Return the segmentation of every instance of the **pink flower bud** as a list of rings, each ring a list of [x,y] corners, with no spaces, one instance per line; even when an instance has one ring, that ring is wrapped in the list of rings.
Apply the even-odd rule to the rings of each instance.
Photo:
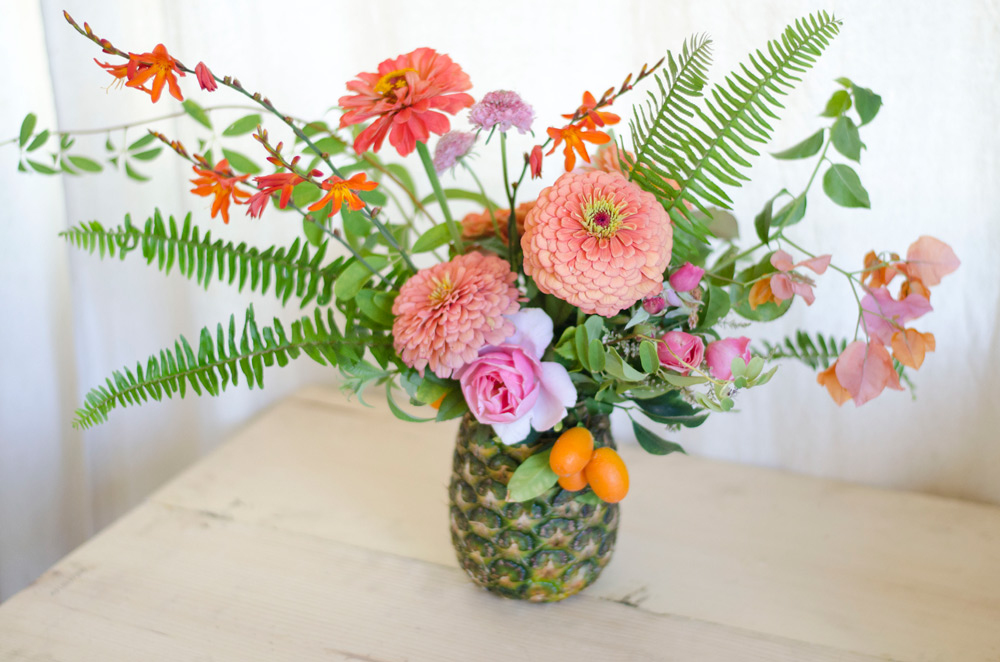
[[[541,178],[543,155],[541,146],[535,145],[532,149],[528,158],[529,162],[531,179]]]
[[[702,362],[705,350],[704,344],[701,338],[681,331],[670,331],[663,336],[657,346],[658,355],[661,365],[682,375],[687,375],[692,368],[697,368]]]
[[[687,262],[678,269],[669,277],[669,281],[671,288],[678,292],[686,292],[692,290],[697,287],[705,271],[689,262]]]
[[[199,62],[195,69],[196,77],[202,90],[212,91],[216,90],[218,86],[211,71],[209,69],[203,62]]]
[[[733,338],[732,337],[710,343],[706,350],[706,358],[710,374],[717,379],[728,380],[732,378],[731,364],[734,358],[741,357],[745,363],[749,363],[751,356],[749,349],[750,338],[744,337]]]
[[[643,309],[650,315],[655,315],[661,312],[666,306],[666,301],[662,296],[656,295],[655,295],[644,298],[642,305]]]

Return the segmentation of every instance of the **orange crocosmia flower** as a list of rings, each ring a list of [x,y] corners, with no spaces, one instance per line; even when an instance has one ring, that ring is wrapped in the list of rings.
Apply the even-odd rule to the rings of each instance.
[[[127,78],[128,62],[117,65],[113,65],[109,63],[103,63],[94,58],[95,63],[96,63],[110,73],[115,79],[108,88],[115,86],[120,87],[125,84]],[[149,91],[144,89],[144,91]]]
[[[752,310],[756,310],[756,308],[769,302],[780,303],[780,301],[774,294],[771,288],[771,278],[770,277],[757,281],[751,286],[748,296],[748,301]]]
[[[583,94],[583,102],[579,108],[572,114],[562,115],[564,118],[572,120],[575,118],[582,120],[581,125],[591,130],[608,125],[612,125],[620,122],[620,117],[612,113],[596,110],[597,101],[591,93],[588,91]]]
[[[552,148],[546,155],[551,155],[562,142],[566,143],[564,148],[565,160],[565,168],[567,172],[572,170],[576,162],[575,150],[585,162],[590,163],[590,158],[583,141],[598,145],[607,143],[611,140],[609,135],[600,131],[583,131],[579,125],[569,125],[560,129],[549,127],[546,132],[554,141]]]
[[[839,406],[851,399],[851,395],[840,383],[836,375],[836,361],[831,366],[817,375],[817,383],[827,388],[830,395]]]
[[[324,181],[321,186],[327,193],[319,200],[308,207],[309,211],[317,211],[321,209],[328,203],[332,201],[332,209],[328,217],[332,217],[341,210],[342,205],[346,202],[351,210],[358,211],[366,205],[354,191],[371,191],[379,185],[373,181],[368,181],[365,173],[359,173],[346,180],[340,177],[333,176]]]
[[[170,94],[179,101],[184,101],[175,75],[185,76],[184,72],[179,69],[176,60],[170,56],[163,44],[159,44],[149,53],[137,54],[131,53],[127,69],[128,81],[125,86],[141,89],[150,93],[152,102],[157,102],[160,97],[164,84],[168,85]],[[142,85],[152,78],[151,90],[145,90]]]
[[[246,180],[251,175],[247,174],[234,176],[226,158],[216,164],[213,170],[204,169],[197,166],[193,167],[194,172],[200,176],[190,181],[196,186],[190,191],[200,196],[215,195],[211,210],[211,217],[215,218],[220,211],[224,222],[228,225],[229,219],[228,209],[231,201],[238,205],[247,201],[251,196],[250,192],[237,188],[237,184]]]
[[[891,343],[894,358],[904,365],[918,370],[924,361],[926,352],[936,350],[936,341],[933,333],[923,333],[913,329],[905,329],[892,334]]]

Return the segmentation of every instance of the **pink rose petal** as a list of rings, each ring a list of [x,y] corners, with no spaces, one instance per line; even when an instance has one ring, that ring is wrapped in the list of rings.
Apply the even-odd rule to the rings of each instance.
[[[746,337],[732,337],[710,343],[706,350],[706,359],[710,374],[717,379],[728,380],[732,378],[731,364],[734,358],[741,357],[745,363],[749,363],[751,356],[749,349],[750,339]]]

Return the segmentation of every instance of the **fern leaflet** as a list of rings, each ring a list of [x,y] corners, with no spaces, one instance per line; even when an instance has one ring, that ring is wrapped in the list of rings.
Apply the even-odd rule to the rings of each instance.
[[[180,228],[172,215],[166,222],[158,209],[141,230],[133,224],[130,216],[126,215],[124,224],[112,229],[106,228],[96,221],[81,224],[61,233],[62,237],[77,247],[101,255],[117,256],[122,260],[138,248],[148,264],[156,263],[157,269],[169,274],[175,264],[180,272],[207,289],[213,277],[231,284],[238,281],[238,288],[241,292],[249,280],[250,290],[266,293],[273,282],[275,295],[285,304],[293,294],[300,299],[303,308],[313,299],[322,306],[331,300],[334,281],[344,265],[344,258],[339,258],[326,266],[322,265],[327,246],[325,241],[310,255],[309,245],[297,238],[289,247],[272,247],[262,251],[245,243],[236,244],[212,239],[211,231],[202,233],[187,214]]]
[[[794,337],[787,337],[776,345],[763,340],[764,352],[759,353],[768,355],[772,359],[794,358],[815,369],[826,369],[844,350],[848,343],[846,339],[837,339],[832,336],[825,338],[820,334],[816,335],[814,341],[807,332],[799,330]]]
[[[85,397],[85,405],[76,411],[75,427],[84,429],[106,421],[110,411],[118,406],[138,405],[150,399],[160,401],[164,395],[171,399],[176,394],[183,398],[189,388],[199,395],[203,392],[216,397],[230,385],[237,385],[241,371],[250,389],[263,387],[264,368],[276,364],[282,366],[304,353],[320,364],[341,365],[355,371],[366,363],[362,360],[365,349],[380,345],[391,345],[391,337],[358,331],[358,335],[345,338],[337,328],[332,307],[326,310],[326,318],[318,308],[313,319],[305,316],[292,323],[289,335],[277,318],[270,327],[257,327],[252,304],[247,310],[242,332],[237,334],[235,315],[230,317],[227,333],[220,322],[214,336],[207,327],[202,329],[197,350],[181,335],[173,346],[149,357],[145,368],[138,362],[134,371],[127,368],[113,372],[103,385],[92,389]]]

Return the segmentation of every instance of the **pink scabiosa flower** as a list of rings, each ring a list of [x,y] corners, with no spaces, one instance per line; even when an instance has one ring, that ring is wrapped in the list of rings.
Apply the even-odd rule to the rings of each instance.
[[[660,292],[664,271],[669,263],[672,246],[672,228],[666,213],[655,197],[618,174],[596,172],[566,173],[541,192],[534,208],[527,216],[521,244],[524,254],[524,269],[542,292],[556,296],[578,307],[585,313],[610,317],[648,295]]]
[[[506,317],[516,330],[499,344],[487,346],[479,350],[478,357],[455,372],[471,413],[480,423],[491,426],[503,443],[510,445],[525,441],[532,428],[541,432],[551,428],[566,416],[567,408],[576,404],[577,392],[565,367],[558,363],[540,361],[553,336],[553,322],[544,311],[535,308],[522,310]]]
[[[660,340],[657,346],[657,352],[661,365],[681,375],[688,375],[692,368],[698,368],[702,362],[705,351],[705,346],[703,341],[700,337],[680,331],[668,331]]]
[[[495,127],[504,133],[514,126],[522,134],[529,132],[535,115],[532,107],[522,100],[516,92],[503,90],[486,93],[478,103],[471,107],[469,118],[471,123],[479,130],[491,130]]]
[[[475,142],[477,136],[471,132],[450,131],[441,137],[436,144],[433,160],[435,171],[439,174],[456,165],[459,159],[467,155]]]
[[[710,343],[706,349],[706,360],[710,373],[715,379],[728,380],[732,378],[731,364],[734,358],[739,357],[748,364],[752,358],[749,349],[750,338],[745,337],[732,337]]]
[[[423,375],[427,366],[441,378],[450,378],[454,371],[476,358],[478,351],[486,345],[500,343],[515,331],[514,325],[502,316],[518,312],[520,294],[514,285],[516,277],[506,261],[496,256],[472,252],[420,271],[403,284],[391,310],[396,317],[393,324],[394,347],[403,361]]]
[[[428,48],[419,48],[410,53],[383,61],[375,73],[359,73],[357,79],[347,83],[347,89],[356,94],[341,97],[338,102],[346,111],[339,122],[341,128],[361,123],[374,118],[373,122],[358,135],[354,143],[354,150],[359,154],[370,148],[375,152],[379,151],[386,137],[401,156],[406,156],[414,150],[418,141],[427,143],[430,133],[441,135],[449,131],[450,123],[445,113],[453,114],[474,104],[474,98],[464,92],[472,87],[468,76],[450,57]]]
[[[200,62],[196,65],[195,72],[197,80],[201,89],[211,92],[216,90],[218,86],[212,73],[207,66],[202,62]]]

